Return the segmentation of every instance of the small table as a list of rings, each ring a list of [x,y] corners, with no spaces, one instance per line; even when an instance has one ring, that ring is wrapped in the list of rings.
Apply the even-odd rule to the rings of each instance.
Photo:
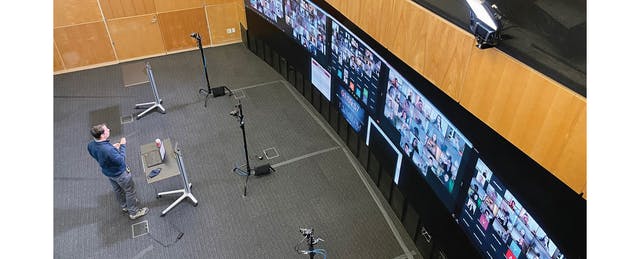
[[[184,166],[180,149],[177,146],[174,151],[170,138],[165,138],[163,142],[167,155],[162,163],[151,167],[147,167],[145,160],[142,159],[142,155],[157,148],[155,142],[142,145],[140,148],[143,170],[145,174],[145,178],[149,184],[172,177],[177,175],[181,175],[183,180],[184,188],[176,190],[158,193],[155,198],[161,198],[162,195],[175,194],[181,193],[182,195],[161,213],[161,217],[165,216],[170,210],[187,197],[191,199],[194,207],[198,205],[198,202],[191,192],[192,185],[189,181]],[[157,168],[161,168],[160,173],[153,178],[149,178],[150,172]],[[173,156],[168,154],[173,153]]]

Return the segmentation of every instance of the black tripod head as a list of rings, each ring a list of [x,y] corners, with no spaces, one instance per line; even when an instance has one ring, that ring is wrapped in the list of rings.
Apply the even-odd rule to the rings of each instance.
[[[199,41],[201,40],[201,37],[198,32],[192,32],[190,36]]]
[[[242,106],[240,100],[238,100],[238,102],[235,106],[234,104],[235,109],[230,112],[230,115],[237,118],[238,120],[242,122],[243,117]]]

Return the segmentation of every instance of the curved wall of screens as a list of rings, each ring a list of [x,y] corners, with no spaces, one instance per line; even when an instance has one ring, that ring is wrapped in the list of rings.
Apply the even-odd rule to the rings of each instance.
[[[270,28],[264,33],[258,33],[261,38],[273,41],[270,46],[292,60],[288,63],[303,67],[304,78],[309,78],[319,91],[316,95],[323,95],[330,105],[337,108],[336,115],[341,118],[360,136],[369,135],[371,129],[379,130],[400,153],[389,154],[400,164],[387,167],[396,169],[395,183],[421,215],[421,223],[434,229],[434,235],[448,235],[452,238],[442,237],[452,255],[459,254],[457,250],[468,242],[470,251],[475,241],[473,235],[465,235],[469,229],[460,222],[464,215],[469,195],[467,191],[475,174],[474,166],[481,155],[495,170],[504,189],[509,189],[509,195],[520,195],[520,199],[534,214],[539,215],[540,223],[554,240],[550,245],[572,257],[583,254],[584,243],[581,239],[587,236],[580,222],[586,222],[586,214],[582,214],[585,203],[565,185],[486,125],[359,29],[324,1],[280,0],[283,4],[278,5],[271,0],[272,6],[282,6],[284,14],[281,18],[276,14],[272,20],[259,12],[261,18],[274,25],[285,34],[279,35]],[[541,199],[529,193],[540,187],[529,184],[532,180],[550,190],[551,195],[556,195],[556,200]],[[556,215],[555,209],[565,205],[571,208],[565,215]],[[533,255],[530,245],[520,256]],[[251,30],[265,28],[249,24]],[[567,224],[578,216],[575,226]],[[402,152],[403,159],[395,159]],[[256,8],[247,8],[258,13]],[[520,173],[510,175],[513,170]],[[246,0],[248,6],[253,0]],[[384,163],[384,156],[378,158]]]

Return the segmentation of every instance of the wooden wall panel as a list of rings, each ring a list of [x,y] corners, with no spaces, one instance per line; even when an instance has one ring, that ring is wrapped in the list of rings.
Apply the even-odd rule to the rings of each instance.
[[[99,21],[103,19],[99,9],[97,0],[53,0],[54,16],[54,28],[64,26]]]
[[[402,1],[398,1],[394,9],[393,15],[397,15],[399,18],[395,32],[395,35],[389,48],[393,53],[415,70],[419,71],[424,67],[425,57],[426,36],[427,31],[423,11],[412,7],[413,2]]]
[[[236,12],[237,6],[234,2],[227,4],[220,4],[207,6],[207,15],[210,22],[209,26],[212,36],[212,41],[214,45],[237,41],[241,40],[238,16]],[[227,28],[232,28],[236,31],[232,33],[227,33]]]
[[[163,12],[167,12],[179,10],[196,8],[200,7],[204,7],[204,0],[154,0],[156,9],[158,13]]]
[[[239,0],[237,4],[236,2],[236,12],[238,16],[240,23],[245,27],[243,28],[248,28],[246,17],[245,5],[244,4],[243,0]]]
[[[107,20],[117,18],[125,17],[142,15],[155,13],[156,11],[154,0],[99,0],[102,11],[104,15]]]
[[[104,23],[101,21],[99,22],[89,23],[75,26],[56,28],[54,30],[54,39],[60,52],[63,61],[67,69],[72,68],[102,63],[116,60]]]
[[[54,71],[60,71],[65,69],[64,66],[63,62],[62,64],[62,59],[58,50],[54,43],[53,53],[54,57],[53,59],[54,63],[53,65]]]
[[[197,48],[197,42],[189,35],[194,32],[198,32],[201,36],[203,46],[212,44],[209,36],[204,7],[199,8],[177,11],[157,14],[163,39],[164,44],[166,51],[173,51],[186,49]]]
[[[113,20],[107,22],[116,53],[119,60],[134,59],[132,58],[165,53],[163,41],[159,26],[157,22],[157,15],[153,14],[138,16]]]
[[[580,193],[584,193],[584,197],[586,200],[587,192],[587,184],[586,173],[584,176],[581,172],[586,172],[587,162],[587,138],[586,134],[587,120],[587,111],[586,107],[582,106],[572,128],[568,133],[568,139],[561,152],[562,158],[555,161],[551,166],[549,171],[558,172],[557,177],[577,192]]]
[[[371,0],[367,2],[361,0],[359,8],[362,12],[362,15],[366,18],[361,21],[359,26],[365,31],[373,38],[380,42],[379,38],[383,28],[383,24],[388,23],[383,19],[372,19],[372,17],[381,17],[383,10],[392,9],[395,5],[395,0]]]
[[[226,4],[235,3],[240,3],[244,5],[244,1],[242,0],[205,0],[205,4],[208,5]]]
[[[456,26],[412,2],[412,8],[422,9],[422,18],[428,24],[424,27],[428,30],[426,34],[425,57],[424,66],[417,70],[436,85],[453,99],[459,101],[466,72],[472,50],[474,50],[474,43],[475,39],[470,35],[465,33]]]

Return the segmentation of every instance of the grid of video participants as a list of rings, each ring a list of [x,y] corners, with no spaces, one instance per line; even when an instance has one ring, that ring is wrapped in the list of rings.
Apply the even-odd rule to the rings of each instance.
[[[344,85],[354,97],[361,101],[370,113],[374,115],[376,108],[376,98],[379,92],[378,87],[379,75],[382,63],[380,58],[357,38],[337,22],[333,21],[332,26],[332,37],[331,42],[332,54],[331,63],[333,72],[337,77],[340,84]]]
[[[486,252],[496,257],[517,258],[550,258],[559,259],[565,257],[548,237],[544,231],[512,194],[502,184],[482,161],[478,159],[475,176],[472,178],[462,215],[463,219],[462,223],[477,238],[476,240]]]
[[[326,39],[326,15],[321,9],[307,1],[303,0],[284,0],[285,4],[285,22],[290,28],[291,36],[316,58],[320,55],[326,55],[325,41]]]
[[[278,25],[278,18],[283,19],[283,11],[282,0],[249,0],[250,6],[257,11],[270,20],[275,24]]]
[[[425,177],[430,173],[435,175],[451,194],[466,144],[472,146],[446,119],[438,110],[394,69],[390,68],[385,101],[384,115],[400,133],[400,146],[418,168]]]

